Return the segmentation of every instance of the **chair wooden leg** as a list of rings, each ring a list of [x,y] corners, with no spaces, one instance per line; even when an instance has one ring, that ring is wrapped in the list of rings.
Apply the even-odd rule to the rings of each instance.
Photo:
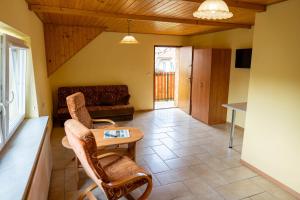
[[[83,191],[79,194],[78,200],[83,200],[86,195],[90,200],[96,200],[95,196],[93,195],[91,191],[97,187],[97,184],[93,183],[89,186]]]

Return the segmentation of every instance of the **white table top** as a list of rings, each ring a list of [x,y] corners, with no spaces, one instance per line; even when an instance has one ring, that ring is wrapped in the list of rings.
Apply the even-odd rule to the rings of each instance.
[[[224,104],[222,106],[227,108],[230,109],[239,111],[246,112],[247,108],[247,102],[242,102],[240,103]]]

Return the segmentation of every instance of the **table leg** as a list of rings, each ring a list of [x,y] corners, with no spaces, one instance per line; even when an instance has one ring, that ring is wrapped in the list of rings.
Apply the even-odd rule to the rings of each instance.
[[[233,140],[235,128],[235,122],[236,114],[236,110],[232,110],[232,115],[231,124],[230,133],[229,148],[232,148],[233,146]]]
[[[79,187],[79,161],[76,155],[75,157],[75,161],[76,175],[76,180],[77,190]]]
[[[132,159],[134,161],[135,161],[136,155],[136,142],[132,142],[134,143],[129,143],[128,146],[128,153]]]

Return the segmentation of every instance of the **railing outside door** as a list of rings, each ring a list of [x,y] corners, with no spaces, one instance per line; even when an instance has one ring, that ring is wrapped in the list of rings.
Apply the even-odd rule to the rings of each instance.
[[[155,87],[154,91],[155,97],[155,101],[170,101],[174,100],[175,92],[175,72],[155,72]]]

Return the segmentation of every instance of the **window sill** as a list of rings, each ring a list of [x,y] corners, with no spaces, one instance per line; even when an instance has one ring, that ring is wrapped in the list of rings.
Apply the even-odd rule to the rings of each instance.
[[[38,118],[30,119],[25,119],[12,137],[0,152],[0,199],[24,199],[31,181],[39,156],[46,132],[48,121],[48,117],[42,117]]]

